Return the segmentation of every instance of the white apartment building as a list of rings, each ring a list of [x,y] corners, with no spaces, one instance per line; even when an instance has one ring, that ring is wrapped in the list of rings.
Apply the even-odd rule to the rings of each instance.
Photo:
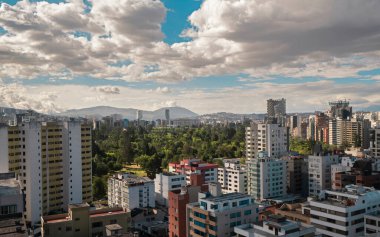
[[[248,193],[256,199],[261,200],[282,197],[286,195],[287,174],[286,169],[286,162],[287,161],[270,157],[264,152],[260,152],[257,158],[251,159],[247,161],[248,173]]]
[[[340,160],[337,155],[328,155],[316,154],[308,157],[309,165],[309,196],[316,196],[323,190],[332,188],[331,171],[331,166],[334,164],[339,164]]]
[[[224,161],[223,159],[224,167],[218,168],[218,183],[220,183],[222,187],[222,192],[225,193],[231,193],[235,192],[248,194],[247,179],[247,171],[245,170],[245,166],[240,164],[240,159],[225,159]]]
[[[218,168],[218,183],[220,183],[222,188],[222,192],[224,193],[228,193],[237,192],[246,194],[248,193],[247,186],[247,173],[245,169],[245,166],[240,164],[240,159],[226,159],[222,162],[224,162],[224,167]]]
[[[56,122],[36,122],[32,121],[18,124],[15,126],[4,126],[0,127],[0,172],[15,172],[17,178],[21,184],[21,188],[25,194],[25,209],[24,218],[34,224],[40,221],[40,217],[51,212],[58,212],[66,210],[68,204],[75,203],[92,202],[92,166],[91,162],[92,156],[91,126],[78,121]]]
[[[313,198],[309,201],[311,209],[311,224],[317,228],[317,232],[325,236],[333,237],[362,236],[364,235],[365,215],[372,212],[380,210],[380,191],[376,190],[372,188],[354,185],[347,185],[344,190],[338,191],[331,191],[323,190],[318,197]]]
[[[111,207],[122,207],[126,211],[130,211],[136,208],[155,207],[155,202],[154,181],[146,177],[140,177],[127,173],[122,174],[117,174],[113,176],[108,179],[108,205]]]
[[[266,151],[269,157],[278,158],[284,155],[288,152],[288,128],[280,126],[279,124],[263,123],[259,123],[253,122],[250,127],[246,127],[246,156],[248,159],[252,159],[256,157],[258,153],[262,151]]]
[[[304,223],[287,220],[285,217],[273,215],[269,215],[267,220],[253,224],[245,224],[234,228],[235,234],[236,232],[236,237],[275,237],[279,236],[288,237],[314,237],[316,229],[312,225],[308,225]]]
[[[156,174],[156,177],[154,181],[155,185],[155,196],[156,202],[160,205],[162,205],[168,207],[169,192],[172,191],[177,190],[181,190],[181,186],[182,187],[186,186],[186,175],[173,173],[165,172],[164,173]]]
[[[369,237],[376,237],[380,236],[380,211],[374,211],[374,212],[366,214],[364,217],[364,236]]]
[[[380,159],[380,126],[378,126],[374,128],[370,131],[370,148],[372,156],[377,159]]]

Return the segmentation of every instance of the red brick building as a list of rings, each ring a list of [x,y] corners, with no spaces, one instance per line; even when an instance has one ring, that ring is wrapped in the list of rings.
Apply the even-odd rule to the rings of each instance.
[[[360,160],[355,162],[354,166],[351,171],[339,172],[335,174],[335,187],[338,189],[344,188],[347,185],[351,184],[360,185],[368,187],[373,187],[377,189],[380,189],[380,172],[376,172],[372,171],[372,162],[368,160]]]
[[[198,192],[204,192],[208,190],[208,186],[204,182],[204,176],[200,174],[194,174],[190,175],[190,185],[181,189],[183,190],[178,190],[169,192],[169,237],[186,237],[186,205],[189,203],[198,201]]]

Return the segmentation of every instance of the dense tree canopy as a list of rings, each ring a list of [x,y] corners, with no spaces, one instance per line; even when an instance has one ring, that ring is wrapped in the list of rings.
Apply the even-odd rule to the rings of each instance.
[[[156,128],[151,126],[145,127],[131,125],[127,128],[117,127],[110,128],[103,124],[100,128],[93,131],[93,175],[97,177],[93,181],[94,199],[102,199],[105,195],[107,177],[111,173],[122,169],[125,164],[135,163],[141,166],[149,177],[153,179],[156,173],[160,172],[167,167],[169,162],[178,161],[184,158],[191,158],[195,157],[211,163],[214,158],[230,158],[243,157],[245,149],[245,125],[232,125],[228,126],[216,125],[215,126],[207,125],[199,127],[175,128]]]

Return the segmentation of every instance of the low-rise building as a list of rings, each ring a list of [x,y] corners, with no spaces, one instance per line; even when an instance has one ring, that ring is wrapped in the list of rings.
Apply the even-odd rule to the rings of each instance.
[[[311,209],[311,224],[317,228],[317,232],[323,234],[323,236],[337,237],[356,236],[360,236],[364,235],[364,216],[368,213],[380,210],[380,191],[376,190],[372,188],[354,185],[347,185],[344,189],[337,191],[322,190],[318,197],[313,198],[309,201]]]
[[[343,172],[339,172],[335,173],[334,186],[337,190],[343,188],[347,185],[352,184],[360,185],[368,187],[373,187],[380,190],[380,172],[372,171],[372,160],[357,160],[352,168],[348,171]]]
[[[199,196],[198,202],[187,204],[187,236],[210,236],[227,237],[235,235],[233,227],[253,222],[258,221],[258,208],[251,196],[240,193],[234,193],[222,194],[220,184],[216,183],[209,183],[209,192],[205,193],[200,193]]]
[[[107,208],[90,210],[90,206],[86,203],[82,204],[69,204],[69,212],[64,214],[50,215],[41,217],[41,224],[42,232],[41,230],[42,237],[56,236],[63,237],[101,236],[107,236],[107,230],[110,232],[115,231],[115,224],[119,225],[122,228],[117,228],[119,233],[126,233],[130,224],[130,215],[121,208]]]
[[[206,163],[198,159],[185,159],[177,163],[175,162],[169,163],[169,172],[173,172],[186,175],[186,178],[187,184],[190,184],[190,175],[194,173],[199,174],[200,174],[205,177],[204,178],[205,183],[216,182],[217,182],[218,174],[218,165],[216,164],[212,164]]]
[[[177,190],[181,190],[181,186],[182,187],[186,186],[186,176],[182,174],[171,173],[167,172],[164,172],[156,175],[155,181],[154,179],[155,185],[155,196],[156,202],[160,205],[166,206],[167,208],[168,204],[169,192],[172,191]]]
[[[358,159],[355,157],[342,157],[340,163],[331,165],[331,177],[332,189],[334,190],[339,189],[342,187],[337,187],[335,177],[336,179],[336,173],[341,172],[350,171],[353,166],[354,166],[355,162]]]
[[[222,162],[224,163],[224,167],[222,167],[218,168],[218,181],[221,185],[223,194],[224,193],[229,193],[236,192],[243,193],[247,194],[247,173],[244,166],[240,164],[240,159],[226,159]]]
[[[316,229],[312,225],[308,225],[303,223],[296,222],[288,220],[284,217],[275,215],[270,215],[267,220],[263,221],[253,224],[245,224],[234,228],[237,237],[275,237],[279,236],[294,237],[313,237],[317,235],[315,235]]]
[[[19,181],[15,177],[15,173],[1,173],[0,176],[0,219],[8,218],[6,216],[22,215],[24,208],[24,196],[20,187]]]
[[[274,213],[277,215],[280,215],[285,217],[289,220],[293,221],[300,222],[307,224],[310,224],[310,206],[306,203],[295,203],[293,204],[283,204],[278,208],[274,209]]]
[[[25,221],[23,217],[24,196],[21,190],[19,182],[15,178],[15,173],[1,173],[0,176],[0,236],[11,236],[16,237],[27,236],[26,232],[26,228]]]
[[[147,235],[152,236],[160,236],[164,237],[167,236],[168,230],[168,218],[166,209],[152,208],[136,208],[131,211],[131,223],[132,221],[131,227],[135,230],[137,230],[143,233],[143,236]]]
[[[133,210],[134,208],[155,207],[154,181],[146,177],[140,177],[127,173],[122,174],[118,174],[114,175],[108,179],[108,205],[111,207],[122,207],[124,210],[129,211]]]

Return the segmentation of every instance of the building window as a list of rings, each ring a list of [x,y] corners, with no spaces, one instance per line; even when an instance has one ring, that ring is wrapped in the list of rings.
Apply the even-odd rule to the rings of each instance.
[[[101,222],[95,222],[93,223],[92,224],[92,228],[98,228],[103,226],[103,223]]]

